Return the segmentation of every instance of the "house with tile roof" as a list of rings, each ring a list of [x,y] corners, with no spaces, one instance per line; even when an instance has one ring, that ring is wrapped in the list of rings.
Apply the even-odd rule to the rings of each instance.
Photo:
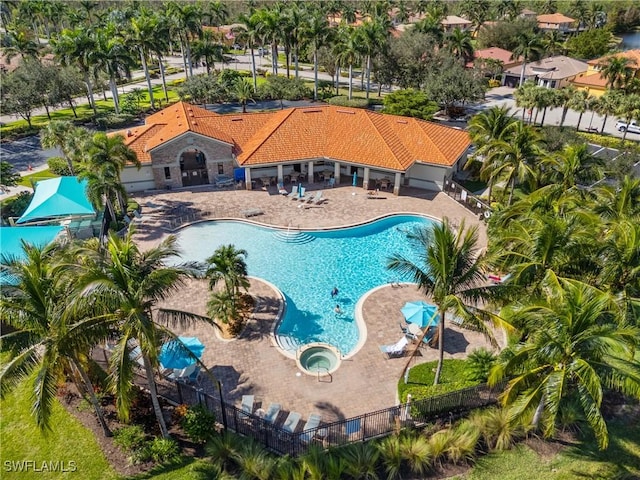
[[[465,68],[473,68],[475,64],[482,63],[483,60],[493,60],[502,64],[502,68],[510,68],[522,64],[522,58],[513,59],[513,52],[497,47],[490,47],[490,48],[475,50],[474,53],[474,61],[466,63]]]
[[[445,176],[450,175],[463,166],[470,141],[468,132],[413,118],[389,115],[361,109],[331,106],[300,107],[268,112],[222,115],[181,101],[147,117],[145,125],[120,132],[128,146],[136,152],[143,168],[126,167],[122,175],[123,184],[128,191],[189,187],[214,183],[217,175],[228,175],[249,189],[300,178],[313,183],[333,176],[336,185],[346,178],[349,183],[354,173],[363,180],[363,188],[370,188],[380,179],[389,179],[395,194],[399,194],[401,185],[440,191]]]
[[[552,14],[548,14],[538,15],[536,18],[538,28],[544,32],[551,31],[558,31],[562,33],[569,33],[577,30],[577,21],[574,19],[559,13]]]
[[[449,15],[440,21],[442,26],[445,33],[449,33],[453,31],[457,28],[463,31],[470,30],[472,26],[472,22],[464,18],[457,16],[453,15]]]
[[[587,63],[565,56],[560,55],[546,58],[535,62],[530,62],[526,64],[524,77],[525,81],[530,80],[535,81],[537,85],[548,88],[561,88],[569,84],[579,74],[587,71]],[[519,65],[504,70],[503,85],[516,88],[519,84],[523,66]]]
[[[607,88],[607,81],[600,73],[602,66],[610,57],[625,58],[629,60],[628,65],[634,72],[634,76],[640,77],[640,49],[629,50],[587,61],[588,68],[587,71],[577,76],[571,82],[578,90],[586,90],[590,95],[598,97],[602,96],[605,92]]]

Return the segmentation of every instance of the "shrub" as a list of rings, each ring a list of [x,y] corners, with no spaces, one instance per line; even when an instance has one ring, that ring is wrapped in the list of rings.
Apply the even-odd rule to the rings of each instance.
[[[176,441],[171,439],[159,438],[154,438],[143,450],[147,450],[148,457],[156,463],[164,464],[177,462],[180,458],[180,448]]]
[[[354,98],[349,100],[347,96],[337,96],[330,98],[326,101],[332,105],[345,107],[358,108],[366,108],[369,106],[369,102],[367,99],[359,98]]]
[[[598,134],[594,133],[578,132],[576,136],[584,138],[588,143],[600,145],[604,147],[617,149],[624,148],[629,148],[631,149],[638,148],[638,144],[636,142],[629,140],[625,140],[624,145],[619,138],[606,135]]]
[[[488,378],[491,369],[495,363],[496,359],[495,355],[490,351],[484,348],[479,348],[472,351],[469,355],[466,362],[465,369],[466,378],[471,381],[486,382]]]
[[[95,118],[94,122],[97,127],[101,129],[120,128],[125,126],[131,123],[135,117],[130,114],[122,114],[118,115],[114,114],[106,114],[108,115],[100,116]]]
[[[53,174],[61,176],[71,176],[67,160],[61,157],[50,157],[47,162],[49,169]],[[77,173],[79,170],[80,165],[78,162],[74,162],[74,171]]]
[[[495,79],[489,79],[488,84],[489,87],[492,88],[500,87],[501,83],[499,80]]]
[[[209,411],[204,407],[200,405],[194,405],[196,406],[191,406],[185,411],[180,423],[187,437],[193,442],[202,444],[213,438],[215,434],[215,415]]]
[[[126,452],[133,452],[142,448],[146,439],[146,434],[140,425],[130,425],[118,429],[113,432],[114,444],[115,444]]]
[[[127,213],[129,214],[135,212],[133,211],[138,211],[140,214],[140,206],[137,202],[130,200],[129,200],[127,204]]]
[[[29,205],[33,196],[33,192],[23,191],[17,195],[6,200],[2,204],[2,218],[16,217],[20,217],[22,215]]]

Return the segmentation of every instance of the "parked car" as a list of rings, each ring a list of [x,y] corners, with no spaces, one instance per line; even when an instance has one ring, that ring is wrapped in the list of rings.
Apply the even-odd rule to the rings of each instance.
[[[615,126],[617,130],[621,132],[628,131],[628,132],[640,134],[640,124],[639,126],[635,120],[628,124],[627,123],[622,121],[618,121]]]
[[[222,175],[216,175],[214,179],[214,180],[216,187],[220,187],[231,186],[235,184],[235,183],[234,179],[227,175],[226,175],[220,174]]]

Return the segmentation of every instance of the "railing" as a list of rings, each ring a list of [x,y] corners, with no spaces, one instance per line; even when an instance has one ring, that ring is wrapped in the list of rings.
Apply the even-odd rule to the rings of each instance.
[[[205,406],[226,428],[240,434],[250,436],[274,452],[296,456],[306,452],[311,444],[318,444],[325,448],[339,446],[386,436],[407,427],[417,427],[441,419],[454,420],[472,409],[495,404],[504,385],[490,386],[480,385],[433,397],[418,400],[335,422],[324,424],[306,431],[288,432],[277,425],[268,422],[259,416],[247,413],[236,407],[193,386],[178,382],[174,382],[175,392],[169,392],[164,389],[158,392],[162,395],[174,393],[179,403],[192,405],[197,404]]]
[[[489,205],[458,183],[454,181],[452,177],[450,176],[444,178],[443,187],[444,192],[467,209],[476,214],[482,219],[486,219],[490,217],[491,213],[491,209]]]

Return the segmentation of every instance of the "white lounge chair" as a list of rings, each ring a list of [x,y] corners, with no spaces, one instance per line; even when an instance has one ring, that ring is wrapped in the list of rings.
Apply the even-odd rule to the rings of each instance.
[[[322,191],[319,191],[307,202],[315,205],[320,203],[324,200]]]
[[[399,356],[403,355],[407,346],[409,342],[406,336],[403,336],[399,341],[392,345],[386,345],[380,346],[380,350],[384,353],[390,358]]]
[[[287,197],[295,199],[297,197],[298,191],[298,185],[294,185],[296,186],[293,186],[291,192],[286,195]]]
[[[281,408],[281,404],[277,403],[271,403],[268,408],[264,416],[264,420],[270,423],[275,423]]]
[[[172,380],[185,381],[189,381],[190,377],[196,370],[197,364],[193,364],[188,366],[182,369],[174,369],[172,373],[168,375],[168,378]]]
[[[304,202],[307,198],[305,195],[306,189],[304,186],[300,186],[298,190],[296,196],[292,197],[292,200],[299,200]]]
[[[289,414],[283,425],[283,430],[289,433],[294,433],[295,430],[301,418],[301,414],[297,412],[293,411],[289,413]]]
[[[243,395],[242,399],[241,408],[244,413],[252,414],[253,413],[254,403],[254,396],[252,395]]]
[[[303,429],[303,433],[301,436],[301,440],[305,443],[309,443],[313,438],[317,432],[317,428],[320,424],[322,417],[319,413],[312,413],[305,424]]]

